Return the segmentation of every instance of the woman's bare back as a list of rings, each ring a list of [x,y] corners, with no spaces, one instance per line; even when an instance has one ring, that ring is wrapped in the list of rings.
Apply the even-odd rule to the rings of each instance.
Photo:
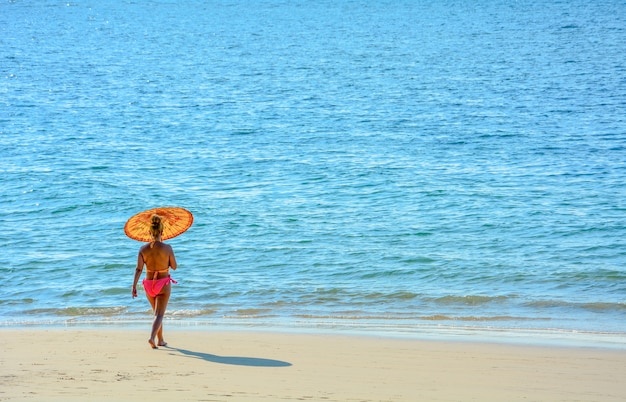
[[[156,241],[152,243],[144,245],[140,250],[138,260],[138,266],[145,264],[148,276],[152,277],[153,273],[157,271],[157,279],[168,276],[168,269],[170,268],[174,270],[177,268],[176,260],[171,245]]]

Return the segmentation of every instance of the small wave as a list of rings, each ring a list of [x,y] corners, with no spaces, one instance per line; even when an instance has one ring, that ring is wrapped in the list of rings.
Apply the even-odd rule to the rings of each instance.
[[[364,296],[365,299],[378,299],[382,301],[387,300],[410,300],[415,298],[419,296],[418,294],[412,292],[404,291],[397,291],[399,292],[387,293],[389,294],[381,293],[371,293]]]
[[[626,273],[617,270],[597,269],[598,270],[580,272],[573,274],[572,277],[573,279],[585,281],[596,281],[619,282],[624,282],[626,279]]]
[[[436,260],[426,257],[417,257],[413,258],[408,258],[404,260],[401,261],[408,264],[427,264],[435,262]]]
[[[409,276],[415,273],[415,270],[410,270],[397,269],[393,270],[389,270],[369,273],[362,275],[361,278],[366,279],[383,278],[388,277],[405,276]]]
[[[491,316],[458,316],[435,314],[437,315],[414,315],[396,315],[392,314],[386,315],[376,315],[358,314],[299,314],[294,316],[303,319],[318,320],[322,319],[326,320],[365,321],[387,321],[391,322],[398,321],[450,321],[473,322],[515,321],[545,321],[551,319],[546,317],[528,317],[501,315]]]
[[[586,310],[602,312],[603,311],[615,311],[613,310],[622,311],[626,311],[626,303],[615,303],[597,302],[592,303],[582,303],[578,306]]]
[[[122,314],[127,311],[127,307],[68,307],[66,308],[61,308],[57,309],[53,308],[45,308],[28,310],[23,313],[30,315],[40,315],[71,316],[113,316]]]
[[[129,290],[126,288],[110,288],[106,289],[103,289],[101,292],[102,295],[108,296],[112,296],[123,295],[129,293]]]
[[[458,316],[436,315],[426,316],[419,317],[420,320],[435,321],[464,321],[473,322],[502,321],[537,321],[550,320],[550,318],[536,317],[528,317],[508,316],[504,315],[502,316]]]
[[[169,316],[179,318],[201,317],[206,316],[211,316],[215,314],[217,310],[209,309],[202,309],[198,310],[188,309],[184,309],[182,310],[176,310],[168,311],[167,314]]]
[[[56,209],[51,212],[51,214],[57,214],[74,211],[80,207],[79,205],[70,205],[72,206],[67,206],[59,208]]]
[[[433,300],[435,303],[447,305],[458,304],[464,305],[473,306],[481,305],[494,302],[502,302],[511,298],[508,296],[492,296],[470,295],[464,296],[444,296]]]
[[[23,298],[25,299],[9,300],[0,300],[0,305],[15,305],[30,304],[35,302],[35,299],[29,298]]]
[[[103,269],[108,270],[123,269],[121,268],[125,269],[129,266],[128,265],[124,263],[105,263],[103,267]]]
[[[626,303],[596,302],[589,302],[585,303],[571,302],[556,300],[537,300],[525,304],[526,306],[536,308],[555,308],[576,309],[580,309],[595,312],[601,312],[618,311],[622,312],[626,311]]]
[[[61,297],[66,298],[68,298],[76,296],[81,294],[82,293],[78,290],[72,290],[62,294]]]
[[[244,316],[248,317],[255,316],[265,315],[271,311],[271,309],[261,308],[249,308],[245,309],[241,309],[235,310],[235,313],[239,316]]]
[[[335,288],[328,289],[317,289],[315,292],[300,296],[298,299],[291,300],[289,304],[298,305],[322,304],[329,302],[356,304],[368,304],[374,302],[387,302],[413,300],[421,295],[408,291],[399,291],[386,293],[384,292],[368,292],[351,291]]]
[[[366,315],[354,313],[355,314],[295,314],[294,317],[303,319],[312,320],[345,320],[347,321],[352,320],[356,321],[367,320],[383,320],[396,321],[415,320],[416,317],[401,316],[383,315]]]

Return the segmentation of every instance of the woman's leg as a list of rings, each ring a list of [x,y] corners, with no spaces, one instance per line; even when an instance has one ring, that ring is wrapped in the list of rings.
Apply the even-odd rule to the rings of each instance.
[[[163,346],[165,343],[163,339],[162,328],[162,323],[163,319],[171,293],[171,284],[167,283],[162,290],[161,293],[154,298],[154,303],[150,302],[153,307],[154,317],[150,339],[148,341],[152,347],[156,349],[157,345],[155,342],[155,338],[159,339],[157,344]]]
[[[151,306],[154,315],[155,311],[155,308],[156,298],[151,296],[147,293],[146,292],[146,297],[148,300]],[[153,339],[152,338],[148,341],[153,348],[156,348],[156,346],[154,343]]]
[[[154,297],[148,296],[148,299],[151,305],[153,313],[154,314],[156,315],[155,308],[156,298]],[[157,333],[157,338],[159,342],[159,346],[165,346],[161,344],[163,339],[162,334],[162,324]]]
[[[154,313],[155,305],[155,298],[150,296],[151,295],[146,294],[146,296],[150,304],[153,311]]]

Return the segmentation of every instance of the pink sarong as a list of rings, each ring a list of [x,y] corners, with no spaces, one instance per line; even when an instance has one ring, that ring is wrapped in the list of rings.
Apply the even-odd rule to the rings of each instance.
[[[158,296],[161,292],[164,286],[171,282],[176,284],[178,282],[174,280],[169,276],[164,278],[153,280],[144,279],[142,282],[145,291],[149,296],[154,297]]]

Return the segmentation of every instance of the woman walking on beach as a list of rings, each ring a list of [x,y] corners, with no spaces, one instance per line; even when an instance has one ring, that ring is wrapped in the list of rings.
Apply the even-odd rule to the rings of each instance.
[[[162,325],[163,319],[171,293],[171,282],[177,283],[171,277],[169,273],[170,268],[176,271],[177,265],[172,247],[162,242],[163,225],[161,216],[154,214],[151,218],[150,233],[152,240],[150,243],[146,244],[139,250],[132,291],[132,298],[137,297],[137,283],[145,266],[147,270],[146,278],[142,282],[147,298],[153,308],[154,318],[151,334],[148,342],[153,349],[167,345],[163,337],[163,330]]]

